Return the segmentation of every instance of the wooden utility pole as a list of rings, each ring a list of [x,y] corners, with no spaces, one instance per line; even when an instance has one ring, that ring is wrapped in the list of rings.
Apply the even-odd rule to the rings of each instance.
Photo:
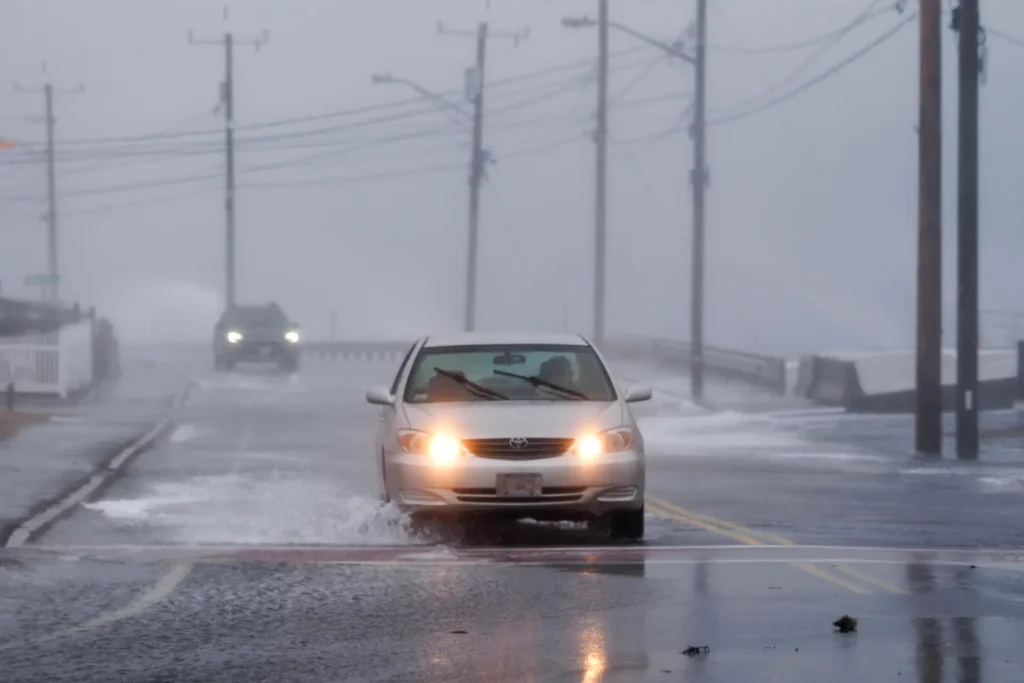
[[[706,88],[707,0],[697,0],[696,68],[695,83],[694,116],[692,128],[694,163],[691,173],[691,182],[693,193],[691,295],[690,354],[691,396],[694,401],[702,401],[704,394],[704,349],[705,195],[708,184],[708,172],[706,160]]]
[[[942,404],[941,371],[942,349],[942,84],[941,61],[942,7],[941,0],[920,0],[920,39],[918,215],[918,274],[916,380],[916,417],[915,442],[917,453],[939,456],[942,442]]]
[[[222,46],[224,50],[225,68],[225,75],[220,92],[220,101],[225,117],[225,145],[226,165],[225,188],[225,293],[226,305],[229,309],[236,304],[236,204],[234,131],[235,126],[234,107],[234,46],[239,45],[249,45],[258,50],[268,43],[269,34],[266,30],[260,39],[238,39],[230,32],[225,32],[222,38],[207,40],[197,40],[190,30],[189,41],[191,45],[209,45]],[[229,17],[225,8],[225,21]]]
[[[958,284],[957,389],[956,396],[957,456],[961,459],[976,459],[979,453],[978,412],[978,247],[979,238],[978,161],[980,58],[980,0],[961,0],[955,9],[953,24],[959,35],[958,221]]]
[[[22,94],[43,94],[47,143],[46,152],[47,174],[47,210],[46,214],[47,234],[47,280],[43,290],[45,299],[56,303],[60,298],[60,266],[58,206],[56,183],[56,150],[55,131],[56,127],[55,94],[80,94],[84,92],[84,86],[65,90],[57,88],[50,82],[38,88],[26,88],[15,84],[15,91]],[[46,69],[44,64],[44,74]]]
[[[482,184],[485,178],[485,166],[489,157],[483,146],[485,71],[488,37],[511,38],[517,47],[519,42],[529,36],[529,30],[511,33],[490,33],[487,22],[480,22],[475,35],[477,42],[476,66],[466,72],[467,98],[474,104],[473,135],[469,181],[470,189],[469,204],[467,264],[464,321],[464,328],[467,332],[476,330],[476,309],[479,239],[479,220]],[[448,29],[439,21],[438,34],[468,35],[466,31]]]
[[[608,116],[609,40],[609,0],[599,0],[598,39],[598,91],[597,124],[595,136],[596,148],[595,236],[594,313],[594,339],[599,345],[604,343],[606,332],[606,284],[607,242],[607,162]]]

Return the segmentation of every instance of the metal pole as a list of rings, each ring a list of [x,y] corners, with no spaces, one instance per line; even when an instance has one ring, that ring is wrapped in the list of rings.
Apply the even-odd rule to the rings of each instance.
[[[475,327],[476,294],[480,193],[483,171],[482,141],[487,33],[487,23],[481,22],[478,29],[477,64],[477,89],[474,99],[474,116],[473,143],[470,176],[469,231],[467,267],[465,325],[466,331],[473,331]]]
[[[695,401],[703,400],[704,371],[703,348],[704,267],[705,193],[708,182],[708,172],[706,164],[706,135],[705,126],[706,104],[706,53],[707,31],[707,0],[698,0],[697,9],[696,67],[694,117],[692,128],[694,165],[690,175],[693,192],[692,245],[690,351],[691,395]]]
[[[608,128],[607,124],[609,35],[609,0],[599,0],[599,24],[598,93],[596,141],[595,246],[594,318],[594,339],[599,344],[604,342],[606,327],[606,270],[607,248],[606,200],[607,184],[607,146]]]
[[[978,416],[977,411],[978,397],[978,150],[979,50],[980,16],[979,0],[960,0],[959,103],[958,232],[958,323],[957,386],[957,454],[960,459],[975,459],[979,451]]]
[[[234,135],[233,70],[233,36],[228,32],[225,36],[225,64],[226,70],[224,92],[225,108],[226,176],[225,218],[226,222],[226,303],[229,308],[234,306],[236,301],[235,289],[235,190]]]
[[[942,143],[941,0],[920,0],[920,61],[918,260],[917,344],[916,373],[916,420],[915,441],[917,453],[940,455],[942,440],[942,404],[941,371],[942,339]]]
[[[59,301],[58,224],[55,177],[55,125],[53,88],[52,84],[46,84],[44,89],[45,98],[47,136],[47,174],[48,184],[47,189],[48,201],[47,224],[47,252],[49,281],[44,289],[48,299],[54,302]]]

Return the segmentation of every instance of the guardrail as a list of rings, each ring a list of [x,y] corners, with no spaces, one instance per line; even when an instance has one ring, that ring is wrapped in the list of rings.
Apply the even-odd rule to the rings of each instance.
[[[306,342],[301,345],[301,352],[304,357],[325,360],[343,360],[400,361],[408,351],[413,342],[393,341],[336,341],[334,342]]]
[[[746,383],[783,396],[786,392],[786,360],[782,358],[755,354],[706,345],[703,350],[703,360],[705,371],[710,376]],[[611,338],[600,346],[607,355],[652,360],[665,366],[688,370],[691,362],[691,347],[689,343],[676,340],[632,338]]]
[[[711,376],[750,384],[781,395],[786,393],[786,361],[782,358],[753,354],[717,347],[704,347],[705,371]],[[609,339],[599,346],[601,351],[610,357],[653,361],[663,366],[687,370],[690,363],[690,344],[681,341],[661,339],[618,337]],[[411,346],[412,342],[392,341],[346,341],[324,342],[304,342],[301,351],[304,357],[321,360],[363,360],[399,362]]]

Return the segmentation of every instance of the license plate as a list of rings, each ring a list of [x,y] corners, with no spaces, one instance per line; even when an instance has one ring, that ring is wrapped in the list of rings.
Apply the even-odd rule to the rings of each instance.
[[[542,478],[540,474],[513,473],[515,474],[497,474],[496,491],[498,497],[504,497],[527,498],[540,496],[542,492]]]
[[[261,355],[265,356],[269,356],[273,350],[272,346],[267,345],[260,347],[259,351]]]

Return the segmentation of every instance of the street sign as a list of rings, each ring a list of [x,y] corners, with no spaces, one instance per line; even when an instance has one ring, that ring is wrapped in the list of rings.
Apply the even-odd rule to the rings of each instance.
[[[34,274],[27,276],[24,280],[24,284],[27,286],[41,286],[54,285],[59,283],[59,274]]]

